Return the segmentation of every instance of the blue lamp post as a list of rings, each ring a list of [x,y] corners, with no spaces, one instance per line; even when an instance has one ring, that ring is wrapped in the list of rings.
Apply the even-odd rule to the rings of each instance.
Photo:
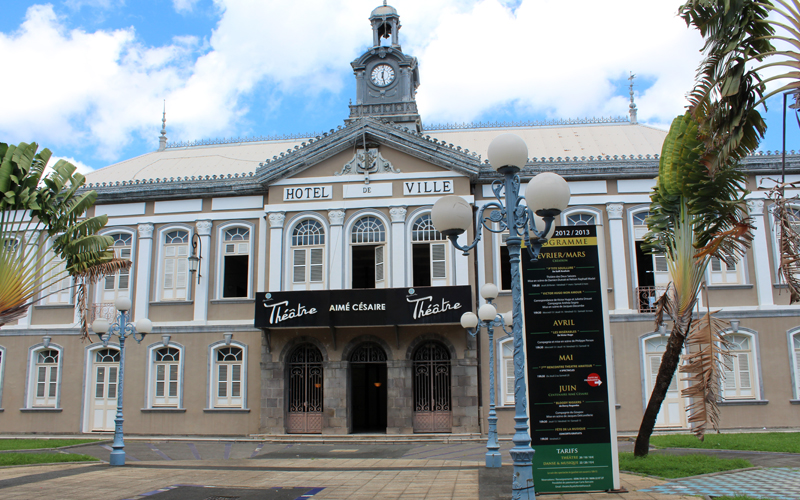
[[[518,173],[527,162],[527,146],[521,138],[513,134],[502,134],[494,139],[488,149],[489,164],[504,178],[493,182],[492,190],[497,201],[490,201],[479,209],[475,223],[476,236],[473,242],[463,247],[457,241],[458,236],[468,230],[473,222],[473,210],[464,199],[454,195],[442,197],[434,205],[431,216],[435,228],[449,239],[454,246],[466,255],[480,241],[483,228],[493,232],[509,231],[508,246],[511,274],[514,357],[515,433],[513,438],[514,446],[510,451],[514,465],[512,499],[535,499],[532,470],[533,451],[528,424],[525,373],[525,358],[522,319],[520,264],[521,247],[524,242],[531,259],[537,259],[542,246],[552,233],[554,218],[567,208],[570,194],[567,182],[555,173],[540,173],[532,179],[525,188],[525,198],[527,206],[522,205],[519,191],[521,182]],[[492,208],[488,215],[483,216],[487,208]]]
[[[99,318],[92,323],[92,330],[98,335],[104,346],[108,345],[111,335],[115,335],[119,338],[120,352],[120,361],[118,373],[117,402],[117,409],[115,421],[115,431],[109,463],[113,466],[121,466],[125,464],[125,457],[123,431],[123,388],[125,353],[124,346],[126,337],[132,336],[139,343],[144,339],[145,335],[152,331],[152,324],[150,320],[145,318],[138,320],[135,324],[128,322],[128,312],[132,306],[129,298],[118,298],[115,302],[115,308],[120,312],[116,320],[112,325],[104,318]]]
[[[501,327],[508,336],[512,333],[505,329],[513,324],[513,318],[511,312],[499,314],[492,302],[498,295],[498,287],[491,283],[487,283],[482,286],[480,291],[481,295],[487,302],[478,309],[478,316],[471,312],[464,313],[461,318],[461,324],[471,336],[476,336],[482,327],[487,329],[489,341],[490,397],[490,407],[488,419],[489,426],[485,462],[487,468],[500,468],[502,462],[497,439],[497,419],[495,405],[495,365],[493,332],[495,327]]]

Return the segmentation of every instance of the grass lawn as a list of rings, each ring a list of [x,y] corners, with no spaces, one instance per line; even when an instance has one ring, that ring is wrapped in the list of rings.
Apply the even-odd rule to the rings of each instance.
[[[679,478],[723,471],[753,467],[749,461],[742,459],[723,459],[712,456],[700,455],[685,455],[681,456],[671,455],[650,454],[643,458],[635,458],[632,453],[619,453],[620,470],[668,478]]]
[[[800,433],[776,433],[754,433],[706,434],[703,443],[691,434],[680,434],[657,436],[651,436],[650,443],[654,446],[661,448],[693,448],[716,449],[758,451],[800,453]]]
[[[763,497],[755,497],[744,495],[737,495],[735,496],[727,496],[711,497],[715,500],[771,500]]]
[[[7,450],[22,450],[46,448],[56,448],[68,446],[101,441],[96,439],[22,439],[0,439],[0,451]]]
[[[96,458],[87,455],[79,454],[45,452],[43,453],[4,453],[0,454],[0,466],[24,465],[48,463],[67,462],[92,461],[100,461]]]

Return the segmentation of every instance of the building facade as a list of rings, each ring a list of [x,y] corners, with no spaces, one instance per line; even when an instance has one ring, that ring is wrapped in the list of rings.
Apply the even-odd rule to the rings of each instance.
[[[503,233],[487,234],[469,257],[455,250],[430,224],[430,208],[442,195],[457,194],[477,208],[493,199],[492,182],[500,178],[482,158],[492,138],[511,131],[526,140],[531,158],[521,173],[524,182],[542,171],[555,171],[570,181],[571,207],[560,215],[560,225],[596,224],[603,245],[613,350],[617,428],[629,431],[637,429],[667,340],[654,325],[653,303],[670,280],[663,259],[642,253],[641,243],[664,132],[636,123],[634,106],[630,119],[424,127],[415,103],[420,67],[399,45],[399,16],[391,6],[379,6],[370,17],[374,45],[352,63],[358,94],[343,125],[318,136],[245,141],[167,144],[164,129],[159,150],[95,171],[86,177],[99,196],[93,212],[110,218],[103,233],[112,236],[117,255],[133,260],[132,269],[104,279],[89,291],[93,315],[111,317],[115,298],[131,298],[133,319],[149,317],[156,328],[139,346],[130,341],[126,350],[125,432],[137,434],[436,433],[485,433],[489,398],[488,336],[471,337],[457,322],[462,313],[481,305],[477,290],[487,281],[500,286],[499,311],[511,309],[508,260]],[[726,335],[735,348],[726,366],[721,421],[723,428],[795,426],[800,414],[800,308],[790,305],[777,273],[777,237],[766,192],[780,175],[780,155],[748,157],[748,209],[755,226],[753,246],[733,268],[715,259],[708,271],[701,303],[740,323]],[[31,308],[26,318],[0,328],[0,422],[5,433],[88,433],[112,431],[117,392],[118,346],[79,338],[71,289],[62,287]],[[499,334],[495,344],[500,433],[513,432],[512,340]],[[684,382],[675,380],[656,425],[667,428],[686,428],[685,400],[678,396]],[[787,154],[788,180],[800,179],[800,157]],[[47,243],[32,234],[24,242],[47,252]],[[190,273],[187,257],[200,257],[198,272]]]

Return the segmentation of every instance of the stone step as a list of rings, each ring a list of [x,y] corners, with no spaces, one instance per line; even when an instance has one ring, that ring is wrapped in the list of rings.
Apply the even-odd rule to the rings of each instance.
[[[478,433],[440,434],[432,434],[349,434],[345,435],[297,434],[283,434],[279,435],[269,434],[251,434],[250,438],[261,441],[279,443],[313,443],[317,444],[334,443],[359,444],[392,444],[415,443],[442,443],[483,442],[487,439]]]

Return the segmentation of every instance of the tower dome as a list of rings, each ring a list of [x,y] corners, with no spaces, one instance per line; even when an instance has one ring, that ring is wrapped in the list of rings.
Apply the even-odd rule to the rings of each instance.
[[[369,18],[373,29],[373,46],[380,46],[380,40],[383,38],[391,39],[391,46],[399,46],[398,31],[400,29],[399,16],[396,9],[394,7],[387,5],[386,0],[384,0],[383,4],[373,10]]]

